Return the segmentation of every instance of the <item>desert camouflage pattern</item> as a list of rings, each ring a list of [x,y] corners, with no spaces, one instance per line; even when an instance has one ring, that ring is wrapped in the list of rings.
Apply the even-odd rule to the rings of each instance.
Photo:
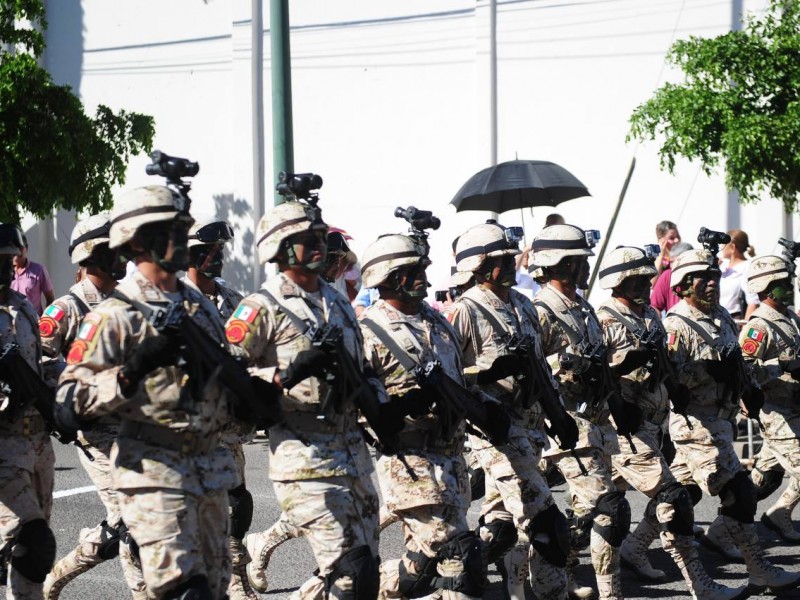
[[[216,307],[223,321],[226,322],[231,316],[243,298],[244,296],[221,279],[216,279],[214,294],[206,296]],[[199,291],[199,288],[190,280],[188,276],[184,276],[182,280],[184,284]]]
[[[112,224],[109,234],[109,245],[111,249],[118,248],[132,239],[140,227],[149,223],[164,221],[169,221],[178,215],[179,209],[183,203],[182,199],[177,198],[177,194],[167,187],[162,185],[151,185],[130,189],[125,191],[116,198],[110,216]],[[150,212],[141,212],[142,208],[150,208]]]
[[[456,257],[467,251],[480,249],[479,253],[464,257],[457,261],[457,272],[473,272],[479,268],[487,258],[508,255],[515,256],[521,253],[518,248],[504,244],[505,247],[499,248],[486,253],[484,248],[492,244],[505,242],[505,227],[495,223],[484,223],[472,227],[459,237],[455,247]]]
[[[257,225],[255,236],[259,262],[261,264],[272,261],[278,252],[281,243],[291,235],[312,229],[318,229],[327,230],[327,225],[318,224],[312,226],[312,222],[308,217],[308,205],[295,201],[286,201],[270,209],[262,216]]]
[[[108,226],[109,222],[109,215],[101,213],[87,218],[78,222],[73,229],[70,238],[70,247],[74,244],[77,239],[86,234],[95,230]],[[78,264],[90,257],[95,248],[103,244],[109,244],[109,238],[107,234],[93,234],[97,236],[77,244],[72,250],[71,255],[71,260],[72,264]]]
[[[732,420],[738,411],[738,406],[730,404],[720,405],[724,392],[724,384],[716,382],[703,364],[703,360],[720,360],[719,353],[705,342],[701,336],[682,320],[671,315],[681,314],[697,322],[714,338],[720,337],[723,343],[736,342],[738,337],[738,329],[727,311],[719,306],[713,307],[708,315],[681,300],[670,311],[663,322],[668,334],[668,352],[679,373],[679,381],[687,386],[691,393],[691,400],[687,411],[691,429],[683,416],[671,413],[669,431],[676,449],[676,456],[671,466],[672,471],[678,481],[683,484],[695,482],[708,494],[717,496],[722,488],[742,467],[733,447],[733,427]]]
[[[426,246],[405,235],[394,234],[383,236],[368,246],[363,255],[361,262],[363,266],[362,279],[364,287],[375,288],[384,282],[390,273],[404,266],[417,264],[422,260],[424,264],[431,264],[426,254],[427,250]]]
[[[771,255],[757,257],[751,260],[746,270],[745,277],[747,284],[747,291],[754,294],[764,291],[772,281],[776,281],[789,278],[788,265],[782,257]]]
[[[600,276],[599,281],[600,287],[604,289],[612,289],[618,286],[628,277],[642,276],[655,277],[658,273],[652,261],[634,266],[636,261],[640,261],[646,258],[645,254],[643,250],[635,247],[624,246],[612,250],[603,261],[599,269],[599,273],[603,273],[606,269],[624,266],[628,268]]]
[[[49,520],[52,508],[52,497],[54,482],[54,454],[49,434],[45,430],[44,422],[34,407],[29,407],[14,424],[0,418],[0,533],[2,544],[12,543],[24,523],[37,519]],[[18,343],[20,355],[32,368],[41,373],[41,348],[38,330],[38,317],[32,306],[24,296],[9,289],[7,302],[0,307],[0,345],[12,342]],[[40,600],[42,592],[42,585],[31,582],[10,567],[7,593],[8,597],[23,600]],[[0,396],[3,406],[6,402],[6,397]]]
[[[534,268],[529,267],[529,271],[534,271],[536,267],[544,267],[553,266],[559,263],[564,257],[571,256],[593,256],[594,252],[586,245],[579,248],[565,249],[546,249],[534,250],[531,254],[530,258],[531,264]],[[541,240],[568,241],[578,241],[585,240],[585,231],[574,225],[565,224],[563,225],[555,225],[544,228],[534,237],[534,243]]]
[[[52,359],[61,357],[65,359],[70,345],[77,335],[82,319],[89,310],[106,298],[87,277],[70,288],[69,293],[56,299],[51,305],[46,308],[39,320],[39,328],[42,344],[42,352],[45,357]]]

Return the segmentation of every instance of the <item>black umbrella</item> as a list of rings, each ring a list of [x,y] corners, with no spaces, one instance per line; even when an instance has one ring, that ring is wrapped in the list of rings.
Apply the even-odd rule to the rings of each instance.
[[[536,206],[555,206],[567,200],[590,195],[588,189],[571,173],[559,165],[546,161],[524,160],[513,160],[490,167],[475,174],[463,185],[451,202],[457,211],[476,210],[490,211],[500,213],[510,210]]]

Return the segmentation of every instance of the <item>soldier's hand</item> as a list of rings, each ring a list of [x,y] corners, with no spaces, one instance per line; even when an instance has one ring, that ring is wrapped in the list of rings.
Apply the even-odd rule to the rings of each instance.
[[[391,402],[395,403],[405,411],[404,414],[415,418],[428,414],[436,399],[436,395],[432,390],[421,388],[414,388],[402,395],[396,395],[391,397]]]
[[[672,402],[674,412],[681,414],[685,414],[691,399],[691,392],[685,384],[679,383],[676,390],[670,393],[670,399]]]
[[[498,402],[485,402],[484,406],[488,413],[490,418],[486,419],[486,424],[482,425],[482,429],[486,434],[493,445],[502,445],[508,442],[509,438],[511,423],[511,419],[503,405]]]
[[[746,409],[746,416],[749,418],[758,420],[760,409],[764,406],[765,398],[763,391],[761,389],[751,385],[746,387],[742,394],[742,402]]]
[[[326,352],[319,348],[314,347],[300,352],[281,375],[281,380],[282,384],[285,389],[290,389],[302,381],[312,376],[317,377],[324,377],[329,360]]]
[[[498,357],[494,360],[490,368],[479,372],[476,379],[477,385],[484,385],[495,382],[501,379],[518,374],[522,371],[522,358],[515,354],[507,354]]]
[[[791,377],[796,380],[800,380],[800,359],[797,358],[792,360],[780,360],[779,364],[782,370],[791,374]]]
[[[379,405],[379,409],[381,425],[381,432],[376,432],[381,439],[393,437],[403,429],[405,425],[405,416],[408,414],[401,397],[396,396],[392,396],[389,401]]]
[[[592,362],[580,355],[569,352],[565,352],[559,355],[559,364],[561,369],[567,371],[571,371],[576,375],[580,375],[587,372],[593,368]]]
[[[706,370],[716,382],[721,383],[726,381],[730,378],[732,374],[730,366],[725,361],[709,360],[707,359],[702,361]]]
[[[612,368],[616,375],[620,376],[624,376],[648,364],[653,358],[653,351],[646,349],[636,349],[627,352],[622,362]]]
[[[282,413],[279,399],[282,395],[282,390],[275,383],[266,381],[258,376],[251,376],[251,381],[257,397],[254,405],[256,408],[250,418],[244,418],[243,420],[256,423],[257,427],[267,429],[282,421]],[[247,403],[239,403],[245,413],[251,411],[253,407],[241,406]],[[242,418],[237,410],[237,417]]]
[[[135,391],[142,379],[155,369],[170,366],[177,363],[180,349],[180,341],[176,336],[158,334],[158,335],[149,337],[140,342],[121,370],[121,375],[126,383],[123,393],[127,395]]]

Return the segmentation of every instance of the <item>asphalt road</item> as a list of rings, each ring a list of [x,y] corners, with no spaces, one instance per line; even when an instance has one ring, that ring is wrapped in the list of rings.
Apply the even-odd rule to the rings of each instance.
[[[74,447],[64,447],[56,442],[56,495],[51,523],[57,538],[59,558],[68,553],[75,545],[81,527],[93,526],[103,518],[104,511],[96,493],[79,489],[92,485],[80,465]],[[288,541],[273,554],[269,570],[271,590],[261,598],[287,598],[310,574],[316,566],[307,544],[302,539]],[[265,529],[278,518],[279,512],[272,487],[266,476],[268,453],[265,440],[261,439],[246,447],[248,486],[254,497],[256,512],[251,530]],[[104,600],[129,598],[118,563],[115,559],[103,564],[82,575],[66,587],[60,597],[64,600]],[[656,541],[649,552],[651,562],[668,573],[671,582],[659,585],[638,583],[629,572],[624,571],[624,593],[626,598],[689,598],[688,593],[677,568]],[[781,546],[774,534],[759,524],[757,528],[770,558],[777,564],[792,571],[800,571],[800,546]],[[741,585],[746,581],[745,565],[730,564],[701,548],[701,558],[712,576],[726,585]],[[383,531],[381,542],[381,556],[385,558],[400,556],[402,545],[399,523]],[[696,520],[704,527],[716,517],[718,504],[716,499],[704,497],[696,508]],[[577,573],[581,582],[594,586],[594,578],[588,555],[584,552]],[[638,521],[646,503],[642,495],[635,492],[627,494],[631,503],[634,523]],[[492,600],[502,598],[497,575],[490,573],[492,584],[485,597]],[[471,507],[469,517],[471,524],[477,523],[479,505],[476,501]],[[564,486],[555,489],[556,498],[563,509]],[[781,491],[772,498],[760,504],[757,519]],[[793,592],[784,597],[800,598],[800,592]]]

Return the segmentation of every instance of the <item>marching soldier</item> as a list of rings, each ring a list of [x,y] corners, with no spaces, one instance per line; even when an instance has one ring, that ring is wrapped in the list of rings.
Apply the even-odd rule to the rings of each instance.
[[[43,583],[55,560],[56,544],[54,535],[48,524],[52,507],[52,498],[54,483],[54,456],[49,433],[42,417],[35,408],[24,403],[20,406],[12,406],[10,393],[4,389],[0,414],[0,534],[2,538],[4,556],[11,556],[7,583],[7,597],[19,600],[41,600]],[[10,286],[13,276],[13,257],[20,255],[23,244],[21,233],[16,226],[0,223],[0,343],[18,343],[20,356],[36,372],[41,373],[41,348],[36,311],[23,295],[12,290]]]
[[[286,421],[271,428],[269,472],[282,511],[310,544],[320,570],[295,593],[298,598],[318,598],[325,594],[355,600],[374,599],[378,592],[378,497],[370,479],[371,460],[358,424],[358,413],[352,396],[342,394],[334,373],[329,378],[330,358],[311,343],[312,333],[333,325],[340,328],[346,350],[360,365],[363,361],[363,344],[360,330],[349,302],[319,276],[325,266],[327,228],[316,205],[290,200],[268,211],[258,224],[256,236],[260,263],[276,262],[280,272],[256,292],[244,298],[226,325],[227,340],[243,351],[254,374],[284,387],[281,402]],[[254,563],[258,563],[268,554],[261,551],[268,538],[253,532],[246,541]],[[262,571],[260,564],[254,564],[250,572]],[[362,385],[381,386],[374,380]]]
[[[558,383],[567,410],[577,423],[580,434],[575,453],[570,454],[555,448],[545,453],[568,482],[573,515],[571,527],[573,536],[570,561],[586,543],[587,529],[593,566],[601,599],[622,599],[619,548],[628,532],[630,524],[630,507],[623,492],[615,488],[600,426],[608,422],[609,412],[605,390],[598,375],[606,365],[597,362],[606,360],[602,329],[593,308],[576,292],[587,287],[589,272],[588,257],[593,255],[594,238],[592,234],[572,225],[553,225],[542,230],[533,240],[531,262],[540,270],[538,279],[546,283],[534,299],[542,332],[542,346]],[[577,597],[591,596],[591,589],[577,586],[570,575],[571,594]]]
[[[789,485],[776,502],[762,515],[761,522],[791,544],[800,542],[800,534],[792,526],[791,513],[800,500],[798,481],[800,477],[800,403],[800,320],[791,309],[794,293],[791,276],[794,270],[779,256],[766,256],[753,259],[746,273],[748,291],[759,295],[760,304],[742,330],[739,340],[744,358],[752,364],[755,377],[765,393],[765,404],[762,410],[763,435],[764,441],[761,452],[756,456],[756,468],[751,475],[758,488],[772,476],[780,486],[784,472],[790,476]],[[775,462],[774,470],[764,466]],[[765,477],[762,472],[771,473]]]
[[[746,587],[732,589],[714,582],[708,575],[699,559],[693,535],[693,505],[689,490],[675,480],[659,448],[660,431],[668,422],[670,411],[667,388],[663,382],[672,374],[666,353],[666,337],[657,312],[649,306],[650,281],[657,274],[652,258],[637,247],[619,247],[608,254],[599,270],[599,285],[612,292],[612,298],[601,305],[597,312],[601,323],[609,360],[615,375],[619,377],[620,388],[624,400],[639,407],[642,413],[642,424],[632,435],[637,452],[632,454],[627,443],[618,444],[611,458],[615,477],[621,478],[650,499],[640,524],[624,541],[620,552],[622,564],[628,566],[642,579],[650,581],[666,581],[666,573],[650,566],[646,552],[653,540],[660,535],[663,545],[683,574],[692,597],[701,600],[728,600],[748,594]],[[689,391],[672,389],[674,401],[679,407]],[[608,438],[616,437],[608,424],[600,428]],[[678,391],[683,391],[683,398],[677,398]],[[671,390],[675,382],[669,381]]]
[[[79,434],[82,450],[78,454],[82,465],[95,486],[106,511],[105,519],[96,527],[81,529],[78,546],[57,562],[45,581],[44,596],[46,600],[56,600],[65,586],[78,576],[104,561],[119,555],[125,578],[135,600],[147,600],[145,586],[138,559],[132,554],[126,527],[121,518],[119,502],[112,480],[110,454],[112,445],[118,433],[120,421],[116,416],[109,415],[93,422],[89,428]],[[73,264],[78,264],[83,274],[82,279],[71,288],[68,294],[57,299],[46,308],[39,322],[46,372],[53,369],[54,380],[65,366],[65,359],[70,346],[77,336],[83,317],[111,293],[125,273],[125,264],[118,260],[115,252],[109,248],[110,221],[107,215],[94,215],[77,223],[71,235],[69,250]]]
[[[152,323],[162,312],[179,306],[198,329],[217,347],[224,344],[224,332],[215,308],[203,295],[179,282],[176,273],[188,267],[188,231],[194,221],[188,213],[188,199],[166,187],[154,185],[130,190],[118,199],[111,214],[110,247],[136,263],[136,271],[114,291],[114,295],[89,312],[67,356],[67,366],[61,377],[58,398],[63,414],[85,421],[116,413],[122,420],[118,437],[111,451],[114,468],[111,475],[121,503],[122,517],[138,546],[148,597],[169,600],[208,599],[224,597],[232,573],[228,548],[228,491],[240,484],[232,455],[221,443],[221,434],[233,416],[232,400],[216,378],[204,380],[187,362],[176,367],[181,350],[181,336],[157,330]],[[266,401],[278,393],[258,379],[254,381]]]
[[[800,581],[800,575],[784,571],[767,560],[753,524],[756,507],[756,492],[753,484],[734,451],[732,441],[732,421],[739,410],[740,397],[746,412],[756,418],[758,414],[758,390],[753,390],[737,340],[738,328],[726,310],[719,306],[719,287],[720,273],[715,256],[707,250],[691,250],[679,256],[673,266],[670,283],[673,290],[683,299],[671,309],[664,322],[668,337],[668,352],[678,371],[679,382],[686,386],[690,393],[686,416],[671,414],[670,432],[677,454],[670,468],[677,480],[684,485],[698,484],[704,492],[721,499],[720,514],[708,529],[719,528],[730,536],[746,562],[751,592],[768,588],[774,593],[795,587]]]
[[[479,436],[470,435],[470,447],[485,473],[485,497],[481,510],[479,533],[486,546],[488,562],[504,561],[507,591],[512,600],[525,599],[524,584],[529,574],[538,598],[566,598],[566,577],[564,569],[568,548],[568,530],[565,517],[559,510],[538,466],[546,440],[543,405],[532,401],[514,375],[522,370],[519,357],[510,350],[508,343],[513,336],[527,336],[535,342],[531,350],[535,360],[544,360],[541,350],[536,312],[528,299],[511,288],[516,282],[515,256],[520,253],[517,235],[496,223],[491,222],[468,229],[458,240],[456,247],[457,270],[462,274],[472,273],[477,284],[465,291],[448,310],[448,318],[459,335],[465,368],[476,373],[476,381],[485,392],[501,401],[513,420],[508,443],[494,445]],[[533,550],[529,561],[529,549],[532,543]]]

